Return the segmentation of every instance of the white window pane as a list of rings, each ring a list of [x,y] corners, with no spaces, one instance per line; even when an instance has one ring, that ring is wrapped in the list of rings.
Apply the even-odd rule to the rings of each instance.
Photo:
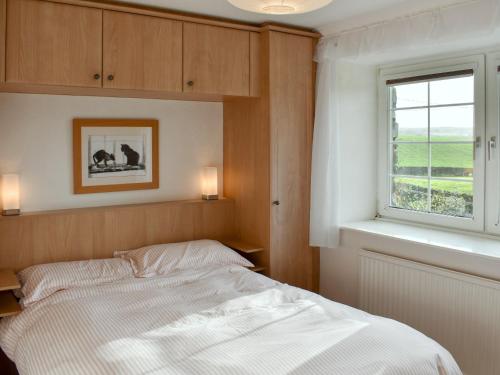
[[[473,173],[473,167],[474,163],[473,156],[474,147],[473,143],[461,144],[447,143],[443,144],[431,144],[431,157],[432,177],[445,177],[468,178],[472,181]]]
[[[394,144],[392,151],[393,168],[392,169],[394,175],[423,176],[428,176],[429,158],[428,148],[429,146],[427,143],[421,144],[403,143],[405,144]]]
[[[401,85],[399,85],[392,87],[392,108],[404,108],[413,107],[428,106],[428,82],[419,82],[421,83],[416,83]]]
[[[471,218],[473,215],[473,182],[431,180],[431,212],[439,214]]]
[[[468,77],[464,77],[440,80],[430,82],[430,105],[458,104],[461,103],[474,103],[474,79],[473,75]]]
[[[392,207],[418,211],[428,211],[428,180],[424,179],[419,179],[396,177],[392,179],[391,204]]]
[[[421,141],[428,142],[428,111],[427,107],[422,109],[417,109],[397,110],[393,112],[392,140],[396,141]]]
[[[472,141],[474,138],[474,105],[469,105],[467,106],[459,106],[430,108],[430,123],[431,141]]]

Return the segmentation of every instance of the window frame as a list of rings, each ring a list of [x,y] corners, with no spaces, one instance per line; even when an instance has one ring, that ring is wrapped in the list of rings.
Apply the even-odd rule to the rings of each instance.
[[[486,59],[487,72],[486,85],[486,98],[487,102],[486,107],[486,130],[485,147],[486,173],[485,196],[485,202],[487,202],[485,215],[486,219],[485,226],[485,232],[493,234],[500,235],[500,151],[499,147],[500,135],[500,72],[497,70],[500,65],[500,52],[488,53]],[[490,159],[488,157],[488,142],[492,137],[496,137],[496,146]]]
[[[436,226],[472,231],[484,231],[485,173],[485,149],[484,145],[486,126],[486,99],[485,76],[485,55],[475,55],[466,57],[447,59],[404,66],[388,67],[382,67],[379,71],[378,91],[379,135],[378,189],[377,210],[380,217]],[[433,213],[422,212],[390,207],[391,194],[390,158],[390,110],[389,106],[390,92],[386,83],[389,80],[401,79],[409,77],[458,71],[472,69],[474,73],[475,105],[474,112],[474,140],[480,139],[474,150],[474,167],[473,204],[474,210],[472,218],[457,217]]]

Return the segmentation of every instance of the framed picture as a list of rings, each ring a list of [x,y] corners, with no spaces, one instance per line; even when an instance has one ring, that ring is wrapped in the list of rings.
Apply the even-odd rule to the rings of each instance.
[[[74,119],[73,124],[74,180],[74,194],[81,194],[149,189],[159,189],[158,121],[149,119]]]

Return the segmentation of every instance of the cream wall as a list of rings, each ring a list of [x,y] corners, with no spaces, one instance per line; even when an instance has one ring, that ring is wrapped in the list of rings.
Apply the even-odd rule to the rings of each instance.
[[[0,174],[17,173],[21,174],[21,203],[23,211],[31,211],[169,200],[196,199],[200,197],[200,174],[202,166],[213,165],[219,167],[219,191],[222,191],[223,133],[222,103],[212,103],[114,98],[13,94],[1,93],[0,98]],[[72,120],[77,117],[90,118],[149,118],[158,119],[160,124],[160,189],[152,190],[84,195],[74,195],[72,180]]]

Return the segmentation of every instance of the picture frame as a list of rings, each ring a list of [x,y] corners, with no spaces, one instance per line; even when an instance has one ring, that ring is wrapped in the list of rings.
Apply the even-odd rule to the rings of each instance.
[[[152,189],[159,189],[159,125],[157,120],[151,119],[73,119],[73,160],[74,194],[85,194]]]

